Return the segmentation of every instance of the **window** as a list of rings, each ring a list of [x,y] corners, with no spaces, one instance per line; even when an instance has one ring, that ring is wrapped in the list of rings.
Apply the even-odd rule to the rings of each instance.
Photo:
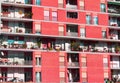
[[[52,11],[52,19],[53,21],[57,21],[57,11]]]
[[[79,3],[81,11],[82,10],[84,10],[84,0],[80,0]]]
[[[108,67],[108,58],[106,57],[103,58],[103,63],[104,67]]]
[[[63,8],[63,0],[58,0],[58,3],[59,7]]]
[[[44,20],[49,20],[49,10],[45,10],[44,13]]]
[[[86,61],[86,57],[82,57],[81,59],[82,65],[82,67],[86,67],[87,65]]]
[[[109,78],[108,73],[109,72],[104,72],[104,78]]]
[[[2,71],[1,74],[2,77],[7,77],[7,71]],[[7,81],[7,78],[3,78],[3,81]]]
[[[78,17],[78,13],[76,12],[67,12],[67,18],[73,18],[77,19]]]
[[[59,27],[59,35],[62,36],[64,35],[64,25],[60,24]]]
[[[91,16],[90,15],[86,15],[86,24],[91,24]]]
[[[60,64],[60,66],[65,66],[65,63],[64,65],[65,61],[65,60],[64,56],[60,56],[59,60]]]
[[[36,72],[36,83],[40,83],[41,81],[41,72]]]
[[[106,7],[104,3],[101,3],[100,6],[101,12],[106,12]]]
[[[41,57],[36,57],[36,65],[39,66],[41,65]]]
[[[85,28],[80,28],[80,37],[85,37],[86,32],[85,34]]]
[[[40,5],[40,3],[41,5],[40,0],[36,0],[36,5]]]
[[[93,18],[93,23],[94,25],[98,25],[98,18],[99,17],[95,16]]]
[[[82,71],[82,82],[87,82],[87,72],[86,71]]]
[[[40,23],[35,23],[35,33],[40,34],[41,32],[41,27]]]
[[[106,31],[102,31],[102,38],[106,38]]]
[[[60,77],[60,82],[65,82],[65,72],[62,71],[59,73]]]

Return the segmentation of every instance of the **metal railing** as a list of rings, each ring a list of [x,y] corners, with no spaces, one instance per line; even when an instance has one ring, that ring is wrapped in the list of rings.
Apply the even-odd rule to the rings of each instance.
[[[27,0],[24,2],[21,1],[23,0],[19,1],[21,0],[17,1],[19,0],[1,0],[4,2],[14,3],[23,4],[32,4],[32,1],[31,0]]]
[[[120,64],[114,62],[110,62],[110,67],[113,68],[120,68]]]
[[[115,2],[120,2],[120,0],[108,0],[106,1]]]
[[[0,62],[0,66],[5,65],[14,66],[18,65],[23,66],[27,66],[25,65],[29,66],[27,65],[32,65],[32,61],[25,61],[21,62],[17,61],[11,62],[7,59],[1,59]]]
[[[71,9],[77,9],[77,5],[66,4],[66,8]]]
[[[78,36],[78,33],[76,32],[67,32],[67,36]]]
[[[1,15],[3,17],[15,18],[19,18],[31,19],[32,17],[32,13],[28,11],[28,13],[25,13],[24,11],[24,16],[23,16],[19,14],[19,17],[18,16],[18,14],[16,17],[15,12],[13,13],[14,12],[2,12]],[[10,14],[12,13],[13,15]]]
[[[79,67],[79,62],[68,62],[68,66],[71,67]]]
[[[14,32],[12,30],[8,25],[8,28],[6,28],[2,27],[0,31],[3,32],[7,32],[14,33],[32,33],[32,29],[23,28],[25,29],[25,32],[23,32],[23,30],[22,29],[18,31],[17,32],[14,28]]]

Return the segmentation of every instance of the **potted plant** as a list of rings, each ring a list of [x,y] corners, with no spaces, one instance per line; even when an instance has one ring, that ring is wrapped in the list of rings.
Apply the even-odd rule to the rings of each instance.
[[[117,44],[115,47],[115,51],[117,54],[120,50],[120,48]]]
[[[50,50],[53,50],[53,48],[51,47],[47,48]]]
[[[19,10],[19,13],[20,15],[24,13],[23,12],[22,10]]]
[[[31,12],[27,12],[29,13],[25,13],[25,18],[32,18],[33,13]]]
[[[27,49],[25,48],[27,48],[27,44],[25,42],[23,45],[23,48]]]
[[[80,43],[76,42],[73,41],[71,44],[71,50],[76,51],[80,50],[79,49],[79,47]]]
[[[41,40],[39,39],[37,39],[37,45],[39,49],[41,46]]]

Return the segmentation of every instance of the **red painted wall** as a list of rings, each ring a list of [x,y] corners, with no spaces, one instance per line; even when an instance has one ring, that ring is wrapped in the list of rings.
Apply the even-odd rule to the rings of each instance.
[[[59,34],[58,29],[58,24],[56,23],[44,22],[41,23],[42,25],[41,33],[47,35],[58,35]]]
[[[82,12],[80,12],[79,15],[79,23],[86,24],[86,13]]]
[[[33,6],[32,9],[33,14],[32,18],[38,20],[43,20],[44,16],[44,8],[36,7]]]
[[[46,83],[59,83],[60,79],[59,81],[59,55],[58,57],[59,53],[57,52],[43,52],[42,55],[42,82],[44,83],[48,82]]]
[[[89,38],[102,38],[102,31],[101,27],[95,26],[86,26],[86,37]]]
[[[99,21],[98,19],[99,23],[98,21],[99,25],[106,25],[107,27],[109,20],[108,22],[109,17],[108,19],[108,14],[98,14],[98,17]]]
[[[42,0],[41,4],[44,6],[49,6],[58,7],[58,0],[51,0],[53,1],[49,0]]]
[[[97,82],[103,83],[104,81],[104,75],[103,71],[104,73],[103,68],[104,70],[103,65],[103,59],[102,55],[92,54],[87,54],[87,65],[88,79],[88,83],[93,82],[99,83]]]
[[[85,10],[94,11],[98,11],[99,13],[100,9],[100,0],[84,0],[85,2]]]
[[[58,21],[65,21],[66,19],[66,11],[64,10],[58,10]]]

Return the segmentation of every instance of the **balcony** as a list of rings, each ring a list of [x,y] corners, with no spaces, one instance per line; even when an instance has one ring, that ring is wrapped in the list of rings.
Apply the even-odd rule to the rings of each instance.
[[[109,2],[120,2],[120,0],[106,0]]]
[[[13,28],[9,28],[11,27],[5,28],[6,27],[1,27],[0,33],[1,32],[14,33],[19,33],[23,34],[27,33],[32,34],[32,29],[20,28],[15,28],[17,29]]]
[[[68,67],[79,67],[79,62],[68,62]]]
[[[77,9],[77,0],[66,0],[66,8],[71,9]]]
[[[76,36],[74,37],[78,36],[78,25],[74,25],[68,24],[66,26],[67,30],[66,28],[66,35],[69,36]]]
[[[77,37],[78,35],[78,33],[76,32],[67,32],[66,35],[69,36],[73,36]]]
[[[3,2],[13,3],[24,4],[32,4],[32,1],[30,0],[3,0]]]
[[[29,13],[24,13],[23,15],[18,15],[17,17],[15,14],[14,15],[11,15],[11,12],[2,12],[2,17],[10,17],[10,18],[26,18],[26,19],[31,19],[32,18],[32,13],[29,12]],[[15,15],[15,16],[14,15]]]
[[[23,8],[10,6],[2,6],[2,10],[1,15],[3,17],[16,18],[22,18],[31,19],[33,14],[32,15],[31,8]]]
[[[80,81],[80,76],[79,69],[68,69],[67,76],[68,74],[68,83],[70,82],[71,83],[79,83]]]
[[[120,64],[116,62],[110,62],[110,65],[111,69],[120,69]]]
[[[66,8],[69,9],[77,9],[77,5],[74,5],[66,4]]]
[[[23,62],[15,61],[10,61],[9,59],[5,58],[1,58],[0,61],[0,67],[32,67],[32,61],[21,61]]]

